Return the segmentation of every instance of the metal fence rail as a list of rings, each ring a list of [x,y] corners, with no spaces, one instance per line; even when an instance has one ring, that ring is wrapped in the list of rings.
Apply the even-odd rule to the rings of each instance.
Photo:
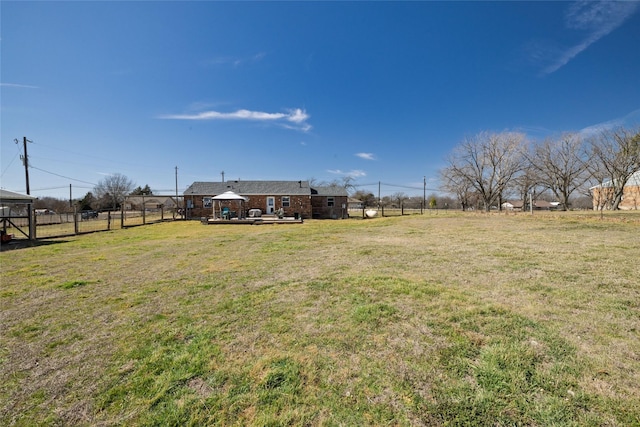
[[[81,234],[119,229],[156,223],[169,220],[183,219],[171,210],[156,209],[145,211],[135,211],[103,212],[94,217],[87,217],[81,213],[73,213],[34,215],[35,239],[71,236]],[[7,222],[6,234],[11,234],[15,240],[23,240],[28,238],[16,228],[28,228],[28,217],[11,218],[11,223]]]

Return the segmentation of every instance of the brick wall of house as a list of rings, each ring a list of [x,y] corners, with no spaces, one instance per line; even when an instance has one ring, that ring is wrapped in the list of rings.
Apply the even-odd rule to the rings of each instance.
[[[619,205],[619,209],[624,210],[636,210],[640,209],[640,186],[626,186],[624,189],[622,200]],[[611,199],[612,195],[613,189],[609,187],[603,188],[593,188],[593,206],[594,210],[598,210],[603,203],[607,198]],[[607,205],[604,209],[608,209],[611,207]]]
[[[282,195],[275,195],[275,204],[274,209],[277,210],[283,208],[285,216],[292,217],[297,213],[304,219],[310,218],[312,217],[310,196],[306,195],[295,195],[289,196],[289,206],[285,208],[282,204]],[[267,206],[267,195],[251,195],[248,202],[246,204],[249,210],[254,208],[262,210],[263,214],[266,214]]]
[[[295,195],[289,196],[290,206],[286,208],[282,206],[282,196],[273,196],[275,199],[274,209],[277,210],[282,207],[284,211],[285,216],[293,217],[297,213],[304,219],[312,218],[312,210],[310,196],[306,195]],[[238,212],[243,205],[245,210],[244,216],[248,216],[248,209],[260,209],[265,215],[267,208],[267,196],[259,195],[247,196],[249,200],[242,205],[238,202],[232,201],[221,201],[220,203],[214,200],[213,204],[217,211],[221,207],[227,207],[234,212]],[[205,196],[186,196],[186,200],[187,206],[193,206],[188,210],[189,217],[194,218],[209,217],[213,215],[213,207],[203,207],[203,200]]]
[[[627,186],[624,190],[623,198],[619,206],[622,210],[636,210],[640,209],[640,186]]]
[[[335,219],[346,218],[348,214],[347,206],[348,200],[348,196],[339,196],[331,197],[333,200],[333,206],[329,206],[329,201],[330,197],[324,196],[314,196],[311,198],[313,213],[313,218],[318,219]],[[346,208],[342,208],[343,204]]]

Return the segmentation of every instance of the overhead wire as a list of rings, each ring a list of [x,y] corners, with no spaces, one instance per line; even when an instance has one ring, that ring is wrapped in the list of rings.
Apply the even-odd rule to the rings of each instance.
[[[140,165],[119,160],[115,160],[109,159],[99,156],[92,155],[81,153],[74,151],[45,144],[39,143],[32,141],[32,143],[38,145],[52,149],[72,154],[100,160],[115,163],[119,163],[127,165],[136,167],[140,167]]]
[[[56,176],[74,181],[79,182],[86,184],[92,185],[93,186],[97,186],[97,184],[90,182],[77,179],[66,176],[49,171],[36,167],[30,164],[29,163],[29,168],[30,168]]]
[[[382,182],[380,182],[365,184],[353,184],[353,187],[363,187],[378,186],[378,185],[387,187],[406,188],[404,189],[418,190],[423,191],[421,190],[434,191],[442,191],[439,189],[422,187],[412,186]]]
[[[15,160],[21,153],[21,152],[18,146],[17,149],[17,151],[7,166],[4,170],[0,175],[0,178],[8,171]]]

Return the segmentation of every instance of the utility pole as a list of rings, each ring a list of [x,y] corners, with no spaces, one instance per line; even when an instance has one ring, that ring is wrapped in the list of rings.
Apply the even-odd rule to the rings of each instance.
[[[178,202],[178,168],[179,167],[175,166],[175,187],[176,201],[176,205]]]
[[[174,214],[174,218],[175,220],[175,216],[178,211],[179,207],[178,190],[178,168],[179,167],[175,166],[175,202],[176,206]]]
[[[423,179],[423,207],[426,211],[426,176],[424,176]]]
[[[530,214],[533,215],[533,204],[532,197],[532,193],[530,190],[529,195],[529,200]]]
[[[27,141],[26,135],[23,139],[24,155],[21,156],[25,168],[26,186],[26,195],[30,195],[29,175],[28,168],[27,142],[33,142],[28,140]],[[19,141],[18,139],[14,139],[15,143],[19,145]]]

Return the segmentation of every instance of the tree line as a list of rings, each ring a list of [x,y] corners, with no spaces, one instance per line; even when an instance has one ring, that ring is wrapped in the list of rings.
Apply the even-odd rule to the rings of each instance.
[[[46,208],[59,213],[72,211],[74,202],[78,211],[97,210],[119,210],[127,196],[146,195],[154,195],[148,184],[143,187],[136,186],[127,176],[117,173],[107,176],[96,185],[93,190],[88,192],[81,198],[73,201],[47,197],[38,198],[34,203],[34,209]]]
[[[596,194],[597,208],[617,210],[622,199],[624,188],[631,176],[640,169],[640,128],[619,128],[607,129],[587,135],[579,133],[566,133],[556,137],[550,137],[538,143],[529,141],[523,133],[513,132],[482,132],[464,139],[447,157],[445,166],[440,173],[443,190],[455,196],[463,209],[474,208],[488,210],[495,208],[500,208],[507,197],[522,201],[523,207],[527,205],[530,196],[535,199],[546,193],[552,195],[564,210],[571,208],[573,200],[579,195],[594,196],[594,189],[606,187],[608,191],[600,191]]]
[[[78,203],[79,210],[115,210],[119,209],[127,196],[146,195],[152,195],[153,193],[149,185],[134,188],[135,184],[127,176],[117,173],[115,173],[107,176],[94,187],[93,192],[88,192]]]
[[[625,186],[633,174],[640,170],[640,128],[619,127],[591,133],[565,133],[559,136],[547,138],[540,142],[530,141],[525,134],[517,132],[481,132],[473,136],[464,138],[452,151],[446,159],[446,166],[440,170],[441,189],[452,197],[431,194],[427,197],[410,196],[400,192],[378,199],[373,193],[356,189],[352,177],[345,177],[341,182],[319,183],[313,178],[308,180],[315,185],[336,186],[345,188],[351,196],[362,201],[365,206],[380,206],[418,208],[444,208],[481,209],[488,211],[493,208],[500,209],[507,199],[522,201],[523,209],[528,203],[528,199],[539,200],[555,199],[563,210],[569,209],[580,199],[582,209],[586,207],[585,198],[595,201],[597,208],[617,210],[621,202]],[[135,184],[124,175],[117,173],[105,177],[77,203],[78,210],[117,210],[128,195],[153,195],[149,186],[134,188]],[[58,199],[45,198],[35,203],[51,209],[53,201],[63,203]]]

